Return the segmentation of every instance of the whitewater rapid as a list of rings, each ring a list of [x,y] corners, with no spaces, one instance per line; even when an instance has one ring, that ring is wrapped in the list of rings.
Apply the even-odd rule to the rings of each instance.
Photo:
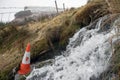
[[[52,65],[48,65],[41,67],[43,68],[34,69],[27,78],[27,80],[91,80],[92,78],[96,78],[101,75],[100,74],[106,70],[109,65],[109,61],[111,56],[112,56],[112,50],[110,42],[110,39],[115,33],[114,29],[108,25],[103,26],[107,28],[108,29],[103,29],[103,31],[101,26],[103,22],[107,19],[107,16],[106,16],[102,18],[101,18],[95,23],[86,27],[85,27],[81,29],[71,38],[70,39],[69,43],[66,49],[67,50],[63,52],[62,55],[58,56],[55,57],[55,61]]]

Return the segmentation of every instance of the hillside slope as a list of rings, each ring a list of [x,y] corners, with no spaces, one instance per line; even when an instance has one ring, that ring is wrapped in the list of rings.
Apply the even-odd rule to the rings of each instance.
[[[13,80],[13,78],[11,75],[12,69],[17,66],[18,66],[21,61],[22,57],[23,56],[25,47],[28,42],[30,42],[32,47],[31,48],[31,59],[32,63],[36,61],[37,61],[38,58],[45,58],[49,59],[49,56],[53,56],[57,54],[54,54],[55,49],[56,50],[63,49],[61,50],[65,49],[66,46],[70,37],[79,29],[89,24],[97,19],[99,19],[98,18],[110,13],[108,9],[108,6],[104,4],[100,2],[101,3],[89,3],[86,5],[80,8],[76,9],[71,9],[60,14],[52,19],[45,19],[44,21],[38,22],[30,22],[25,25],[21,26],[16,26],[12,24],[4,26],[4,27],[2,26],[0,30],[0,80]],[[47,53],[48,52],[54,53],[46,55]]]

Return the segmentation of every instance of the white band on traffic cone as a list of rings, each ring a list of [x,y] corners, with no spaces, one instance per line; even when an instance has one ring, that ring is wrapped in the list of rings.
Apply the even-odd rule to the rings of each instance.
[[[26,50],[23,58],[22,63],[23,64],[30,64],[30,52],[26,52]]]

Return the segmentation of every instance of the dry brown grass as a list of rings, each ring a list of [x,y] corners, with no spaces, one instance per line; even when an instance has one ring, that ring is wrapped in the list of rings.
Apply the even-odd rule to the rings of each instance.
[[[109,11],[112,13],[120,13],[120,0],[105,0],[109,7]]]
[[[10,72],[16,65],[19,64],[20,61],[20,62],[23,54],[20,54],[23,53],[23,49],[25,45],[24,45],[24,43],[27,40],[27,37],[29,37],[28,33],[29,34],[28,31],[22,28],[18,28],[11,25],[9,25],[1,29],[0,29],[0,37],[2,38],[0,39],[0,73],[1,75],[0,75],[0,78],[2,80],[2,78],[1,77],[4,77],[3,80],[6,80],[7,77],[4,77],[4,76],[10,75],[7,73]],[[5,75],[6,74],[6,75]]]
[[[108,8],[111,13],[120,13],[120,0],[89,0],[89,3],[108,3],[105,5],[108,5]]]
[[[76,20],[74,21],[78,23],[76,24],[82,24],[82,26],[88,25],[91,21],[92,22],[96,19],[105,15],[109,13],[106,5],[99,3],[88,3],[87,5],[83,7],[78,11],[77,10],[77,14],[76,12],[74,19],[75,18],[74,20]],[[104,5],[104,6],[103,7],[103,5]]]
[[[0,74],[0,78],[2,75],[3,77],[8,73],[10,72],[12,68],[18,64],[19,64],[24,53],[24,49],[28,41],[29,42],[31,43],[31,55],[32,61],[36,60],[36,58],[40,58],[44,53],[51,50],[53,51],[56,49],[65,49],[65,47],[67,44],[70,37],[79,29],[87,25],[91,22],[100,17],[103,16],[109,12],[106,10],[106,6],[101,5],[103,4],[93,3],[89,3],[83,7],[76,9],[72,9],[64,12],[52,19],[49,19],[45,21],[41,22],[37,22],[27,23],[26,25],[12,28],[11,29],[7,28],[4,28],[0,33],[3,37],[1,41],[1,45],[0,52],[1,52],[0,57],[0,72],[4,73],[4,75]],[[47,56],[48,58],[50,57],[48,56]],[[14,63],[11,63],[12,62]],[[3,68],[5,69],[2,69]]]
[[[32,46],[31,51],[31,55],[32,61],[33,61],[42,54],[49,50],[54,48],[54,45],[54,44],[59,42],[60,33],[61,27],[65,27],[64,22],[66,19],[65,18],[70,16],[71,15],[71,11],[69,12],[70,11],[66,12],[49,21],[47,20],[43,22],[39,22],[29,23],[27,25],[23,26],[8,26],[4,28],[0,29],[0,33],[1,37],[0,42],[1,42],[0,47],[0,79],[6,80],[8,79],[6,78],[11,76],[7,75],[13,68],[19,64],[21,60],[24,53],[25,47],[28,41],[29,42],[30,42]],[[53,48],[51,48],[52,46]]]

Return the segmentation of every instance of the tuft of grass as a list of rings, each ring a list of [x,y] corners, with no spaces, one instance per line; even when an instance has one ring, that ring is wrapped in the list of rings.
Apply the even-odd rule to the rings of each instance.
[[[21,60],[21,56],[20,57],[19,54],[20,53],[22,53],[19,51],[22,49],[21,45],[24,46],[22,43],[24,43],[29,35],[27,34],[29,34],[27,30],[22,28],[18,28],[14,26],[10,25],[5,27],[4,28],[0,29],[0,56],[1,58],[3,57],[4,61],[1,60],[3,59],[0,59],[0,63],[3,63],[1,64],[0,65],[0,80],[13,80],[14,77],[12,73],[11,73],[13,68],[18,64],[19,64]],[[7,55],[8,56],[1,56],[3,55]],[[16,52],[17,54],[15,54]],[[23,55],[21,54],[20,54],[20,55]],[[5,64],[4,62],[5,60]]]
[[[36,59],[37,57],[38,59],[39,55],[43,54],[40,52],[44,52],[44,51],[49,49],[49,47],[47,43],[47,40],[46,39],[42,39],[37,41],[33,44],[35,46],[32,46],[31,54],[32,52],[31,57],[32,61],[35,61]]]
[[[74,17],[74,21],[77,25],[78,24],[82,26],[85,26],[92,22],[100,17],[101,17],[109,13],[108,9],[106,8],[108,7],[100,3],[89,3],[85,6],[84,6],[75,13]]]
[[[68,44],[69,40],[70,37],[74,35],[73,34],[80,28],[80,26],[76,24],[77,25],[73,24],[69,26],[64,26],[66,27],[62,29],[66,29],[62,31],[60,35],[60,39],[59,46],[61,49],[65,49],[66,45]]]
[[[28,31],[22,28],[18,30],[16,27],[10,26],[9,27],[6,27],[0,30],[0,53],[6,52],[5,51],[10,50],[12,46],[15,44],[15,42],[18,42],[18,45],[20,42],[19,41],[22,41],[23,42],[25,38],[28,37]],[[22,41],[23,40],[23,41]]]
[[[106,4],[107,3],[109,7],[109,11],[112,13],[120,13],[120,0],[113,0],[115,1],[111,0],[106,0]]]
[[[17,64],[18,61],[14,62],[13,62],[9,64],[10,65],[4,68],[2,69],[4,70],[0,71],[0,80],[14,80],[14,75],[12,73],[13,66],[16,67],[16,66],[18,63]]]

